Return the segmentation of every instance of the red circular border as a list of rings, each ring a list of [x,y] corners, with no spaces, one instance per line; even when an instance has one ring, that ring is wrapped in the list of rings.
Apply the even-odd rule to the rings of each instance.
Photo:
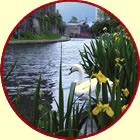
[[[137,49],[136,44],[132,36],[129,31],[123,23],[114,15],[110,12],[104,8],[96,4],[90,2],[79,0],[61,0],[57,1],[51,2],[47,4],[45,4],[35,9],[28,14],[22,19],[19,22],[12,31],[9,36],[5,44],[2,55],[1,62],[1,78],[2,84],[5,94],[6,97],[10,105],[14,111],[24,123],[25,123],[33,129],[45,135],[56,138],[61,139],[79,139],[86,138],[92,136],[93,136],[102,132],[109,128],[117,122],[125,113],[128,109],[132,103],[136,94],[138,88],[140,77],[140,59],[139,54]],[[117,20],[124,28],[127,32],[132,41],[135,48],[136,53],[137,57],[138,65],[138,77],[136,87],[134,91],[134,93],[130,102],[126,110],[113,122],[107,126],[107,127],[92,134],[90,134],[86,136],[72,137],[68,137],[56,136],[45,132],[40,130],[33,126],[22,117],[17,111],[11,102],[11,100],[10,100],[7,92],[5,87],[3,73],[3,62],[6,49],[6,48],[8,45],[9,41],[12,36],[14,32],[21,23],[29,16],[33,13],[41,8],[46,7],[46,6],[58,3],[62,3],[63,2],[77,2],[91,5],[103,10],[109,14]]]

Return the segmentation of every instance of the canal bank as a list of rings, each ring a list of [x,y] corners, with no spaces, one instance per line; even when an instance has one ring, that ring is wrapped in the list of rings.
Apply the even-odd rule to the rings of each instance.
[[[34,44],[46,44],[50,43],[63,42],[68,41],[71,39],[68,37],[62,36],[60,39],[48,40],[43,39],[45,40],[21,40],[9,41],[8,45],[20,45],[25,44],[23,45]]]

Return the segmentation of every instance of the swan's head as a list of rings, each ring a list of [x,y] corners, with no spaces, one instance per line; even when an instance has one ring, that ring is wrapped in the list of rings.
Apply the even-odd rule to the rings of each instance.
[[[74,72],[76,71],[80,71],[78,70],[82,69],[80,65],[78,64],[76,64],[70,68],[70,70],[69,75]]]

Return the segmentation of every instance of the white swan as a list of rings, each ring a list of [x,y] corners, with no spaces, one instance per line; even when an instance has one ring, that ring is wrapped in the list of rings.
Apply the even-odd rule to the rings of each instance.
[[[76,81],[76,85],[77,85],[75,89],[75,95],[79,97],[80,95],[82,99],[87,100],[89,99],[89,91],[90,83],[89,79],[88,81],[84,81],[83,83],[84,75],[84,71],[82,67],[78,64],[76,64],[70,68],[70,73],[68,74],[74,73],[72,72],[78,71],[79,73],[79,79],[74,81],[75,83]],[[94,79],[91,79],[91,96],[95,98],[96,98],[96,88],[97,82],[98,82],[96,78],[92,78]],[[99,98],[103,97],[102,96],[101,91],[100,89],[100,93]],[[108,78],[108,81],[110,85],[112,84],[111,80],[110,82]],[[110,98],[110,95],[107,96]]]

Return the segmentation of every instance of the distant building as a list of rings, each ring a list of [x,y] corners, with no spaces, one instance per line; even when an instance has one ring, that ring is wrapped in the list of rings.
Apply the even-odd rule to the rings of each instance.
[[[92,37],[89,29],[89,25],[87,24],[85,20],[81,20],[83,21],[80,21],[76,23],[67,23],[65,27],[65,35],[70,37],[85,38],[91,38]]]
[[[67,25],[66,23],[65,30],[65,35],[68,36],[73,37],[77,37],[80,33],[80,24],[78,23],[68,23]]]

